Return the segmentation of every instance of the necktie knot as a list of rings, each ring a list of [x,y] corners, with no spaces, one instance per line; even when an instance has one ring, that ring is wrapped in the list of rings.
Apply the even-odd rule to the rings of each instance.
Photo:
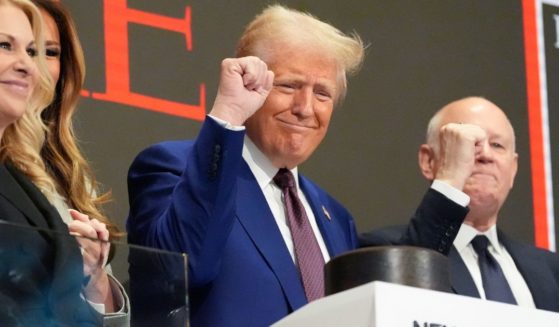
[[[471,242],[474,249],[478,255],[485,252],[487,249],[489,243],[489,239],[484,235],[477,235]]]
[[[295,186],[295,182],[293,174],[289,170],[285,168],[281,168],[278,172],[274,177],[273,179],[274,183],[282,189],[290,188],[294,188]]]

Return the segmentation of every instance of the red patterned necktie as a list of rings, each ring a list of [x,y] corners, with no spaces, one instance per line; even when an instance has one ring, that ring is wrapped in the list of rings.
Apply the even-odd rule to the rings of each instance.
[[[282,191],[285,206],[288,225],[290,229],[293,240],[295,251],[295,256],[302,280],[306,296],[309,302],[315,300],[324,296],[324,259],[303,206],[298,196],[296,185],[293,175],[288,169],[283,168],[278,171],[273,180],[280,187]]]

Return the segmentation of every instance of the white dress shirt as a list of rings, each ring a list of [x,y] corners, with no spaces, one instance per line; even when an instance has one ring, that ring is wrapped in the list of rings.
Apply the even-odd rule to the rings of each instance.
[[[280,188],[275,185],[273,179],[279,169],[273,165],[270,161],[256,146],[247,136],[245,136],[242,157],[248,165],[258,184],[264,195],[268,205],[273,215],[279,230],[291,256],[294,263],[297,264],[295,256],[293,241],[286,217],[285,209]],[[320,248],[325,262],[329,261],[330,257],[322,236],[316,222],[314,214],[305,196],[299,187],[297,167],[291,170],[295,179],[299,197],[304,207],[311,226]],[[232,125],[226,121],[211,115],[207,115],[212,119],[225,128],[235,131],[242,131],[246,127]]]
[[[273,166],[269,159],[265,156],[247,136],[245,136],[242,157],[248,165],[265,197],[269,207],[273,215],[280,232],[295,264],[296,264],[293,241],[286,217],[285,207],[283,202],[281,189],[274,183],[273,179],[279,169]],[[298,195],[303,205],[314,234],[317,240],[325,262],[329,261],[330,257],[322,236],[316,222],[314,214],[304,194],[299,187],[297,167],[290,170],[295,179]]]
[[[487,248],[499,264],[512,291],[518,305],[533,308],[535,307],[532,295],[525,281],[516,266],[512,258],[504,246],[498,240],[496,225],[483,233],[478,231],[469,225],[463,223],[453,244],[464,262],[472,277],[482,300],[486,298],[483,286],[480,269],[478,263],[478,257],[471,243],[472,239],[476,236],[481,234],[487,236],[490,242]],[[431,187],[444,195],[448,198],[464,207],[468,205],[470,200],[469,196],[446,183],[435,180]]]
[[[490,242],[488,249],[491,254],[499,264],[512,291],[518,305],[532,308],[536,308],[528,286],[517,268],[512,258],[504,246],[499,242],[497,232],[496,226],[494,226],[487,231],[482,233],[471,226],[463,223],[453,244],[463,260],[473,279],[481,298],[486,299],[483,287],[481,275],[478,263],[478,257],[476,252],[471,244],[471,240],[478,235],[483,235],[487,236]]]

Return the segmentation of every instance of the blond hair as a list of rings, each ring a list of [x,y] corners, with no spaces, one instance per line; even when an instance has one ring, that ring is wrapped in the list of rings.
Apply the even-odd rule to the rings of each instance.
[[[340,89],[338,100],[342,100],[345,96],[347,88],[347,76],[356,73],[361,67],[364,57],[364,51],[365,47],[359,35],[354,32],[349,35],[345,34],[333,26],[318,19],[310,14],[287,8],[280,5],[273,5],[268,7],[251,22],[247,26],[237,45],[236,56],[240,57],[252,55],[260,57],[264,61],[269,64],[275,60],[274,55],[275,46],[316,50],[320,54],[332,58],[336,63],[338,70],[338,82]]]
[[[105,215],[102,205],[111,199],[110,192],[102,193],[88,162],[84,157],[77,143],[77,139],[74,132],[72,119],[77,107],[85,77],[85,61],[82,48],[73,19],[70,14],[60,2],[49,0],[32,0],[34,4],[51,16],[57,26],[62,47],[60,57],[61,72],[56,88],[54,101],[47,106],[41,116],[48,129],[45,142],[40,149],[40,153],[47,166],[48,171],[58,192],[66,198],[69,206],[81,212],[106,224],[112,239],[122,235],[114,223]]]
[[[46,128],[41,119],[43,108],[51,102],[53,97],[53,90],[51,78],[45,61],[44,50],[43,22],[41,14],[31,1],[25,0],[0,0],[0,5],[11,5],[21,9],[27,16],[31,25],[35,41],[35,46],[37,50],[37,55],[34,59],[38,73],[38,81],[31,96],[25,113],[15,122],[7,127],[0,142],[0,161],[9,161],[28,176],[42,188],[53,187],[52,182],[45,172],[45,166],[37,149],[41,146],[44,141]]]
[[[61,55],[61,74],[56,86],[49,84],[50,97],[30,107],[23,117],[10,126],[3,135],[0,158],[10,162],[21,171],[39,188],[49,201],[53,202],[58,193],[66,199],[68,206],[99,220],[107,224],[111,237],[120,235],[117,226],[109,220],[103,212],[101,206],[111,195],[107,193],[97,196],[98,188],[96,181],[87,162],[77,146],[73,130],[72,120],[84,80],[85,73],[84,56],[71,15],[56,1],[36,1],[16,0],[22,2],[30,3],[33,8],[37,5],[53,18],[58,28],[63,49]],[[37,45],[42,60],[44,60],[44,39],[41,35]],[[50,81],[50,75],[45,68],[44,73]]]

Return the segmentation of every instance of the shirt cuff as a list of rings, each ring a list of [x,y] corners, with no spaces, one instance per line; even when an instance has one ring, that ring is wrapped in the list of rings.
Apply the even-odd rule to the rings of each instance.
[[[241,131],[245,130],[245,127],[243,126],[236,126],[224,120],[213,116],[208,114],[207,116],[214,120],[216,122],[221,126],[227,129],[234,131]]]
[[[117,311],[109,313],[106,313],[105,309],[105,305],[102,303],[95,303],[90,301],[86,299],[86,300],[92,307],[96,311],[100,314],[105,316],[118,315],[125,313],[124,296],[121,289],[119,285],[113,278],[109,273],[109,282],[110,286],[114,299],[116,307],[121,309]]]
[[[100,314],[103,315],[105,315],[105,305],[102,303],[95,303],[90,301],[86,299],[86,301],[90,304],[92,308]]]
[[[468,206],[470,202],[470,197],[465,193],[457,189],[449,184],[439,180],[435,179],[431,186],[432,189],[439,192],[452,201],[464,207]]]

